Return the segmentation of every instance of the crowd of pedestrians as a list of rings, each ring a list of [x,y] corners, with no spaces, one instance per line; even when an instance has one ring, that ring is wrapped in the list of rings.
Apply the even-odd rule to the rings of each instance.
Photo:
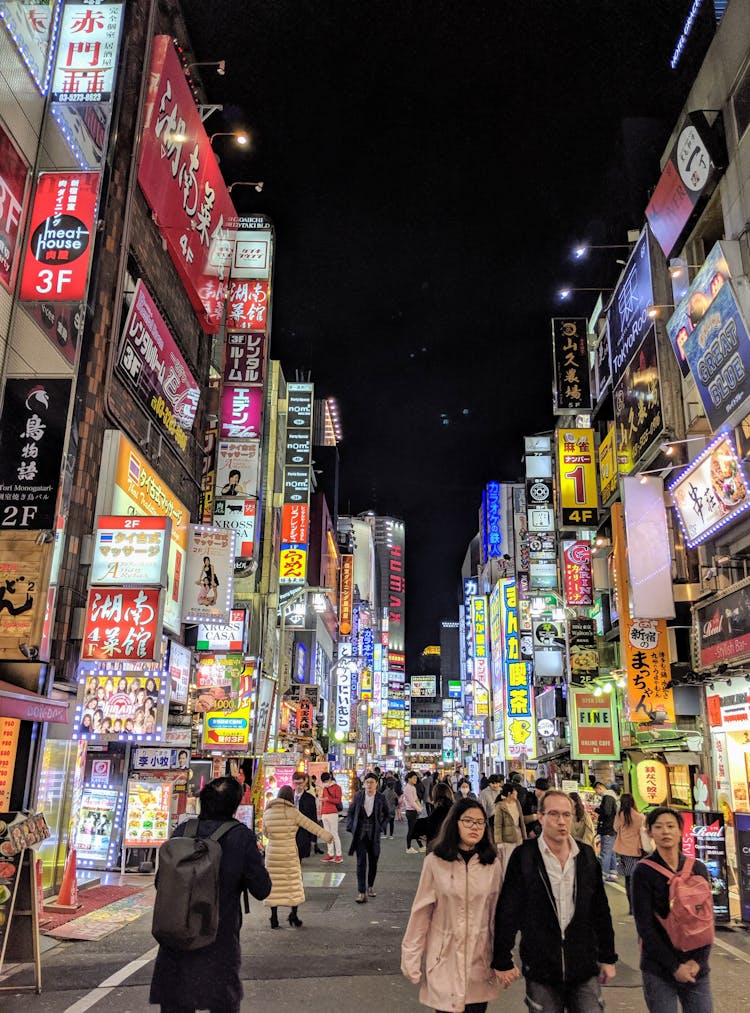
[[[597,1013],[603,1008],[602,988],[615,979],[618,956],[605,884],[621,872],[639,943],[643,993],[649,1013],[708,1013],[712,1010],[709,960],[714,931],[710,881],[705,865],[681,853],[682,823],[680,813],[665,806],[639,814],[633,796],[597,782],[598,810],[595,825],[579,794],[560,791],[542,778],[527,787],[518,772],[481,779],[478,795],[467,778],[454,775],[383,772],[376,766],[358,783],[345,815],[341,789],[330,773],[323,773],[317,786],[301,771],[266,804],[263,815],[265,862],[253,832],[233,817],[242,801],[242,785],[232,777],[217,778],[202,789],[200,818],[181,824],[164,847],[154,914],[154,934],[160,943],[149,998],[165,1013],[184,1013],[200,1008],[219,1013],[238,1013],[242,997],[239,934],[248,893],[269,907],[271,928],[279,928],[278,907],[289,908],[289,926],[302,927],[298,909],[305,899],[301,862],[309,857],[319,838],[329,845],[322,862],[343,862],[339,819],[346,818],[350,856],[356,856],[357,905],[373,900],[382,841],[393,839],[396,819],[407,821],[406,852],[426,854],[402,945],[402,973],[419,988],[419,1002],[439,1013],[483,1013],[497,993],[523,978],[525,1006],[533,1013]],[[180,925],[169,925],[172,901],[181,918]]]

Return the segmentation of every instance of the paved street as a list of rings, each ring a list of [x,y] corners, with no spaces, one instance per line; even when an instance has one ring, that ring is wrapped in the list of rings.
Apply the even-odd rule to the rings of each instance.
[[[354,859],[348,858],[331,873],[316,855],[305,861],[307,902],[299,909],[304,928],[270,930],[265,909],[255,901],[242,931],[245,995],[242,1010],[272,1013],[305,1008],[342,1013],[418,1013],[416,990],[399,975],[400,943],[423,860],[420,856],[405,854],[403,823],[395,841],[384,841],[376,899],[363,906],[355,905],[356,886]],[[43,995],[11,991],[0,993],[0,1011],[10,1013],[82,1013],[91,1008],[97,1013],[133,1013],[148,1010],[148,989],[155,950],[150,931],[149,914],[98,942],[63,942],[44,954]],[[606,990],[607,1010],[643,1013],[634,931],[622,890],[608,886],[621,958],[615,985]],[[750,963],[750,937],[742,931],[721,932],[712,963],[717,1011],[737,1007],[739,996],[745,995]],[[517,984],[489,1009],[524,1010],[522,985]],[[24,970],[3,983],[18,985],[27,980]],[[341,834],[345,848],[350,836]],[[321,885],[338,879],[337,885]]]

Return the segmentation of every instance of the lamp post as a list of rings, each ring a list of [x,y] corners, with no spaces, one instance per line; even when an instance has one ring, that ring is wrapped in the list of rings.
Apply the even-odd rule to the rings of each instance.
[[[235,187],[246,186],[252,186],[259,194],[264,189],[264,181],[236,181],[228,186],[228,191],[230,194]]]
[[[573,255],[576,260],[580,260],[584,258],[590,250],[621,249],[631,250],[634,244],[580,244],[573,248]]]
[[[573,292],[594,292],[601,293],[614,291],[610,288],[598,287],[565,287],[558,290],[558,298],[563,301],[568,299]]]
[[[222,131],[212,133],[209,138],[209,143],[213,146],[214,139],[218,137],[233,137],[239,146],[243,147],[248,145],[250,141],[249,135],[243,130],[237,131]]]

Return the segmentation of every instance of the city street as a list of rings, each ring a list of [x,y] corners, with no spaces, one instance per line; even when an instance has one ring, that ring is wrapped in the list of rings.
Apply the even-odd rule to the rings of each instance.
[[[404,852],[405,824],[397,824],[397,838],[384,841],[376,889],[378,897],[365,905],[355,905],[356,885],[353,857],[331,871],[314,855],[304,862],[307,902],[299,909],[304,926],[296,931],[286,924],[286,911],[280,910],[281,930],[270,931],[266,910],[255,901],[242,930],[243,951],[244,1011],[284,1011],[304,1008],[364,1013],[416,1013],[420,1009],[415,990],[400,974],[400,944],[423,859]],[[131,1013],[148,1009],[148,989],[155,953],[149,914],[98,942],[63,942],[46,951],[43,961],[43,994],[10,991],[0,994],[0,1010],[16,1013],[80,1013],[93,1008],[98,1013]],[[641,996],[636,938],[622,889],[608,885],[620,956],[615,984],[605,992],[607,1010],[640,1013],[646,1010]],[[750,938],[742,931],[720,931],[712,962],[716,1009],[730,1009],[745,992],[750,960]],[[489,1009],[524,1010],[522,986],[518,983]],[[27,980],[25,969],[2,982],[19,986]],[[350,836],[343,833],[342,844],[347,848]]]

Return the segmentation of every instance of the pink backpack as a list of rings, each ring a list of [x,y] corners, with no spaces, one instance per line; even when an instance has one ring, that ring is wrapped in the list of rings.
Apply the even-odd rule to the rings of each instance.
[[[693,873],[694,859],[688,856],[680,873],[675,873],[661,865],[648,859],[642,859],[641,863],[655,869],[669,879],[669,912],[666,918],[656,917],[664,928],[674,948],[685,953],[712,944],[714,940],[713,904],[710,884],[703,877]]]

